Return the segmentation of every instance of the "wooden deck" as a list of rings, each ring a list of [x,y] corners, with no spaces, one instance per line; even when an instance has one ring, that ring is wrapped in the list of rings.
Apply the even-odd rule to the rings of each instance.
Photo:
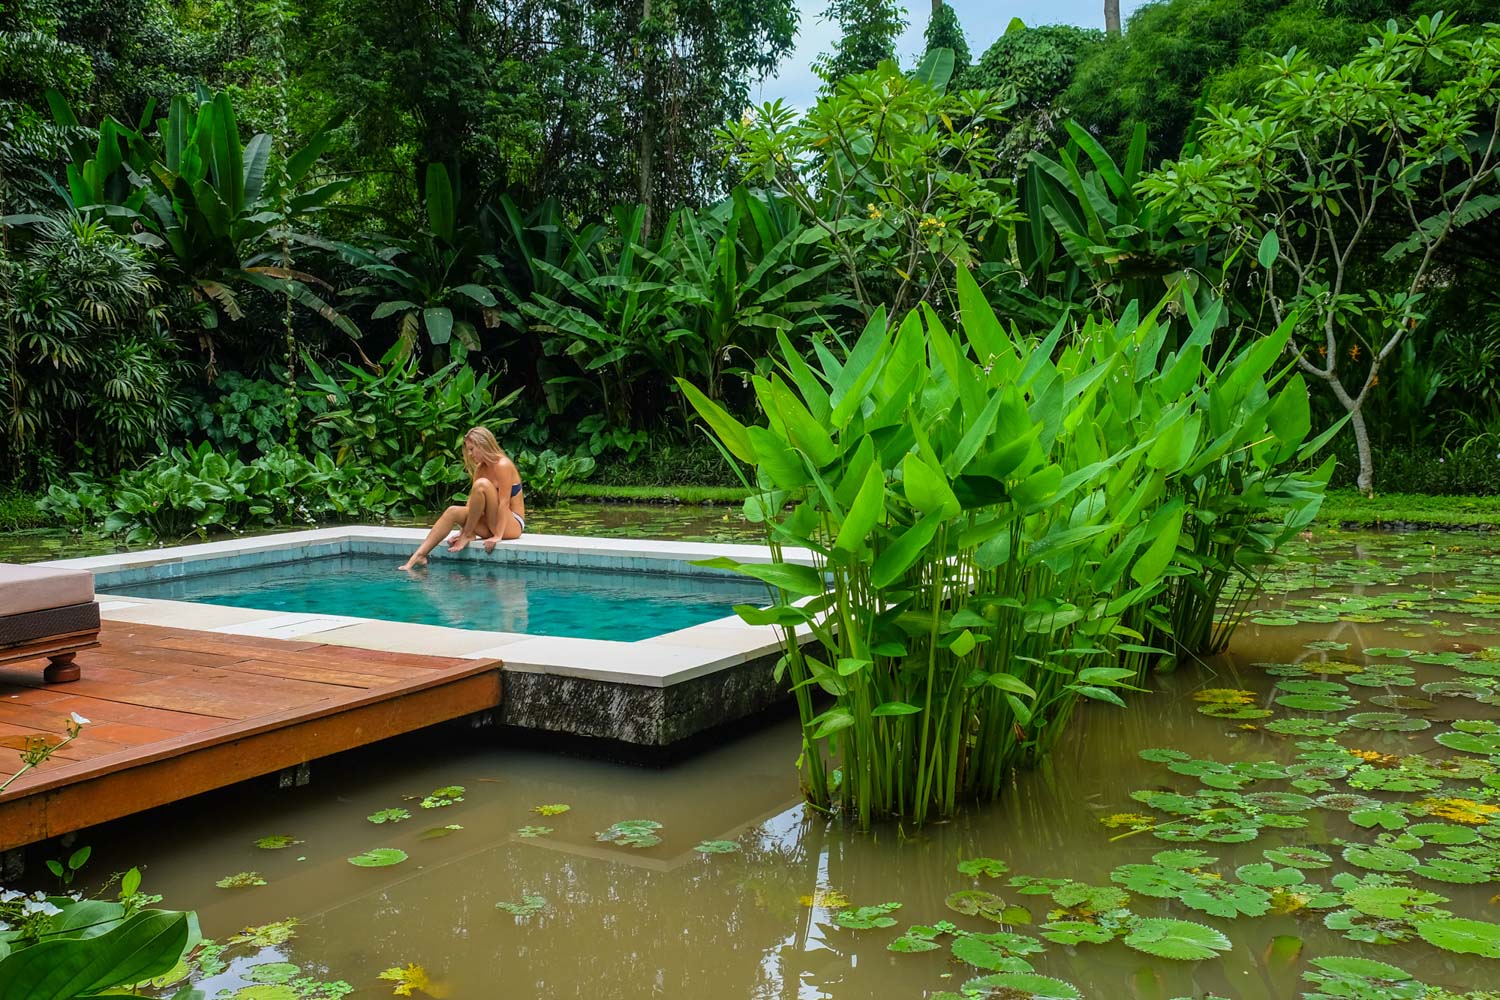
[[[105,621],[98,648],[78,654],[82,679],[54,686],[42,683],[42,661],[0,667],[0,781],[20,768],[18,749],[29,735],[63,736],[71,712],[91,720],[80,737],[0,793],[0,851],[35,842],[498,705],[501,697],[500,662],[384,652],[298,641],[249,637]]]

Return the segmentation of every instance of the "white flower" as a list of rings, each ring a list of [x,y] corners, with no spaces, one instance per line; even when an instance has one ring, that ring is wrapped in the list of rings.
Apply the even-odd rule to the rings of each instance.
[[[0,903],[8,903],[18,899],[23,898],[24,894],[16,890],[4,890],[0,892]]]
[[[79,726],[90,724],[90,720],[75,712],[70,713],[72,721]]]

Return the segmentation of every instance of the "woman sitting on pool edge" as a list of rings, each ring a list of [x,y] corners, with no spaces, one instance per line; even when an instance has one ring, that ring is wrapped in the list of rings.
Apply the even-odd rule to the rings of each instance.
[[[475,539],[483,537],[485,553],[492,553],[497,541],[519,538],[524,530],[525,506],[519,472],[488,429],[474,426],[463,437],[463,460],[473,482],[466,504],[450,506],[438,519],[420,546],[400,568],[408,571],[427,564],[427,556],[443,539],[452,527],[459,531],[448,542],[449,552],[458,552]]]

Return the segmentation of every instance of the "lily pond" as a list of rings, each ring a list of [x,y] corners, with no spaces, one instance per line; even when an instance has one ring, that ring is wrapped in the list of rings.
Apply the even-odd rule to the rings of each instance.
[[[439,729],[313,765],[311,784],[281,791],[263,782],[216,793],[84,834],[94,848],[85,876],[143,866],[146,889],[198,914],[209,944],[157,984],[156,995],[173,996],[184,986],[239,1000],[390,996],[859,998],[868,997],[1394,998],[1484,996],[1500,973],[1500,540],[1484,535],[1375,536],[1330,532],[1298,544],[1226,655],[1164,675],[1122,709],[1093,704],[1044,767],[1017,775],[1004,801],[916,831],[886,824],[865,836],[804,808],[795,783],[796,723],[785,719],[658,770],[497,743],[490,730]]]

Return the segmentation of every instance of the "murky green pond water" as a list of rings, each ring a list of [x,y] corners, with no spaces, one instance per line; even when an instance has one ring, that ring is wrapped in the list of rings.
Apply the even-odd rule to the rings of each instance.
[[[1124,710],[1091,704],[1047,766],[1018,776],[1006,800],[916,832],[886,826],[866,836],[807,814],[795,789],[796,729],[786,721],[661,770],[496,745],[485,732],[435,731],[315,766],[312,785],[282,792],[256,783],[92,831],[94,873],[146,864],[146,884],[171,906],[197,909],[205,934],[222,942],[246,928],[294,918],[212,958],[202,988],[252,1000],[391,995],[402,980],[378,977],[389,968],[427,977],[411,994],[463,998],[929,997],[990,974],[991,996],[1283,998],[1318,989],[1304,975],[1345,977],[1321,987],[1328,997],[1423,996],[1404,973],[1457,992],[1500,985],[1500,724],[1500,541],[1487,536],[1327,537],[1306,545],[1226,655],[1166,677]],[[389,847],[408,856],[390,867],[357,867],[345,859]],[[647,847],[597,837],[631,819],[660,823],[624,827]],[[422,798],[461,784],[463,801],[426,809]],[[266,885],[220,889],[217,880],[251,871]],[[706,518],[679,512],[690,532],[715,530]],[[296,841],[278,850],[254,842],[278,834]],[[1405,971],[1334,960],[1361,956]],[[552,803],[572,807],[549,817],[535,808]]]

